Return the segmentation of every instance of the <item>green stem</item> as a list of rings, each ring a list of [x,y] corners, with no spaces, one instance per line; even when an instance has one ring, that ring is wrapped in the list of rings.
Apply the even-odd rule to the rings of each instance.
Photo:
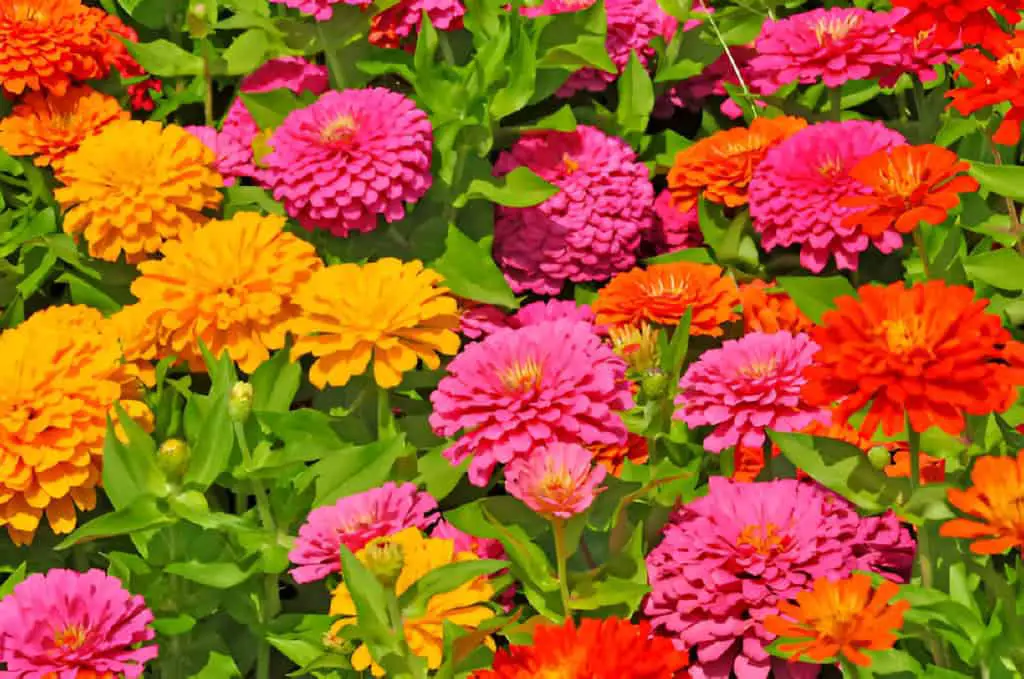
[[[551,519],[553,528],[556,556],[557,577],[559,584],[561,601],[564,615],[567,620],[572,616],[567,577],[567,551],[564,520],[556,518]]]
[[[834,121],[841,121],[842,111],[842,87],[840,86],[829,89],[830,112],[831,116]]]
[[[927,251],[921,228],[920,226],[913,231],[913,238],[915,245],[918,250],[922,265],[923,272],[926,278],[931,278],[930,267],[930,263],[928,258]]]
[[[721,45],[740,86],[743,91],[752,112],[754,118],[758,117],[758,108],[739,66],[728,44],[725,40],[712,13],[706,10],[705,19],[711,27],[717,39]],[[707,6],[703,0],[697,0],[703,9],[708,10]]]
[[[1022,227],[1014,199],[1010,197],[1005,197],[1012,234],[1018,238],[1017,247],[1021,254],[1024,254],[1024,227]],[[993,157],[996,165],[1003,165],[1003,160],[1000,152],[995,142],[989,137],[989,142]]]
[[[214,127],[213,101],[214,97],[213,90],[213,78],[211,66],[211,55],[212,47],[208,40],[203,39],[202,42],[202,50],[204,87],[204,120],[207,127]]]

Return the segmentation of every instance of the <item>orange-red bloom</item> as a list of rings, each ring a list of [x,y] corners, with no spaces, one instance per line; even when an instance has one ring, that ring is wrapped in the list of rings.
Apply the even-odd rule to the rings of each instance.
[[[770,148],[807,126],[807,122],[799,118],[783,116],[776,118],[758,118],[747,128],[732,128],[718,132],[695,143],[677,154],[674,164],[668,175],[668,187],[672,197],[672,202],[682,213],[694,208],[702,191],[706,200],[732,207],[744,205],[748,202],[747,189],[755,168]]]
[[[1024,385],[1024,344],[1014,341],[997,316],[986,312],[987,300],[976,300],[970,288],[931,281],[908,288],[899,282],[885,287],[864,286],[859,289],[860,299],[845,296],[836,300],[837,309],[826,313],[821,326],[813,328],[810,335],[821,348],[804,374],[809,379],[803,393],[806,402],[823,406],[839,402],[834,413],[842,420],[870,404],[860,431],[870,437],[880,424],[888,436],[903,430],[905,411],[915,432],[936,426],[955,436],[965,427],[964,414],[982,415],[1005,410],[1015,402],[1019,385]]]
[[[960,42],[967,44],[980,44],[989,47],[1000,39],[1005,33],[993,14],[1001,16],[1011,27],[1020,21],[1019,11],[1024,5],[1023,0],[893,0],[893,8],[905,8],[908,12],[896,25],[895,30],[914,39],[923,33],[934,33],[936,44],[947,46]]]
[[[843,207],[864,208],[844,218],[844,226],[858,226],[868,237],[876,237],[894,229],[900,233],[910,233],[923,221],[936,226],[945,221],[949,211],[960,204],[960,193],[978,191],[979,183],[971,177],[961,174],[969,169],[968,163],[961,161],[955,153],[936,145],[929,144],[920,146],[901,146],[879,151],[864,158],[850,172],[851,177],[869,187],[872,192],[866,195],[848,196],[839,202]]]
[[[744,333],[757,332],[772,333],[783,331],[794,333],[805,332],[813,325],[809,318],[800,310],[790,296],[782,290],[772,291],[772,285],[761,280],[754,280],[740,286],[739,292],[743,308]]]
[[[782,616],[769,616],[764,625],[769,632],[787,639],[777,648],[784,653],[792,653],[791,659],[796,661],[804,659],[819,663],[828,662],[835,658],[844,658],[857,665],[870,666],[871,660],[863,650],[879,651],[892,649],[898,637],[895,633],[902,628],[904,615],[910,604],[905,600],[889,603],[899,592],[899,586],[889,581],[883,582],[875,591],[870,576],[862,573],[856,573],[846,580],[832,581],[826,578],[816,579],[811,590],[800,592],[796,595],[796,605],[780,601],[779,609]]]
[[[961,66],[955,75],[966,79],[971,84],[950,90],[946,95],[952,99],[950,107],[955,108],[961,115],[968,116],[983,108],[1009,102],[1010,108],[992,139],[998,144],[1016,145],[1020,139],[1022,123],[1024,119],[1024,32],[1018,32],[1011,38],[1007,38],[989,47],[996,60],[977,49],[966,50],[958,56]]]
[[[603,466],[614,476],[620,476],[627,461],[638,465],[647,462],[649,455],[648,446],[646,438],[637,434],[629,433],[626,442],[621,445],[596,445],[589,447],[595,461]]]
[[[723,275],[723,269],[714,265],[685,262],[652,265],[646,269],[637,268],[617,275],[599,292],[593,307],[598,324],[614,326],[629,324],[640,326],[642,322],[670,325],[676,325],[688,309],[692,309],[690,332],[694,335],[721,336],[723,332],[720,325],[738,318],[735,308],[740,302],[737,286],[731,278]]]
[[[923,484],[932,483],[942,483],[945,479],[945,469],[946,463],[945,459],[932,456],[919,451],[919,482]],[[891,478],[911,478],[911,463],[910,452],[905,443],[900,443],[893,446],[890,451],[893,455],[893,462],[884,468],[884,473]]]
[[[950,488],[947,492],[949,503],[971,518],[951,519],[941,527],[940,534],[945,537],[974,539],[970,549],[977,554],[998,554],[1012,548],[1024,549],[1024,454],[1015,458],[1007,457],[984,456],[977,459],[971,472],[972,486],[965,490]]]

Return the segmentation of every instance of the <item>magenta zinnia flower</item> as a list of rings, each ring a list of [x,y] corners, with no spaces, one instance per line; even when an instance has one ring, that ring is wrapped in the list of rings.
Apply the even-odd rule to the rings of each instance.
[[[62,569],[53,569],[44,574],[31,574],[0,602],[0,662],[6,669],[0,675],[12,679],[73,678],[77,676],[120,677],[135,679],[142,676],[145,664],[157,656],[157,645],[146,645],[156,637],[151,627],[154,617],[142,597],[128,592],[117,578],[95,569],[83,573]]]
[[[461,332],[471,339],[478,339],[504,328],[519,328],[543,322],[567,318],[591,324],[595,324],[595,315],[588,305],[578,305],[570,300],[550,300],[534,302],[524,306],[514,314],[508,314],[496,306],[484,304],[472,307],[462,314]],[[595,326],[595,331],[601,334],[604,330]]]
[[[704,242],[702,233],[699,227],[699,220],[696,206],[684,212],[672,205],[671,192],[666,189],[660,193],[654,203],[655,219],[651,230],[646,236],[656,254],[661,254],[701,246]]]
[[[648,573],[652,591],[643,609],[659,633],[672,637],[680,648],[695,649],[697,660],[690,673],[695,677],[725,679],[733,671],[738,679],[766,679],[772,669],[782,676],[815,677],[820,666],[794,665],[770,656],[764,648],[775,638],[764,629],[765,618],[778,612],[778,602],[792,598],[818,577],[844,578],[855,569],[902,558],[914,549],[908,532],[900,527],[897,541],[866,544],[858,541],[861,526],[895,518],[860,518],[842,498],[816,484],[789,479],[760,483],[738,483],[722,477],[711,477],[707,495],[680,508],[665,527],[663,541],[647,557]]]
[[[255,174],[253,166],[253,151],[250,142],[247,146],[238,135],[222,132],[218,132],[215,128],[203,126],[186,126],[186,130],[196,137],[216,155],[214,168],[223,176],[225,186],[233,186],[239,177],[253,176]]]
[[[902,246],[902,236],[893,230],[871,240],[857,227],[844,226],[844,218],[857,208],[840,207],[840,200],[847,196],[869,194],[871,189],[850,177],[850,170],[864,157],[878,151],[907,143],[903,136],[878,122],[852,120],[841,122],[826,122],[807,127],[771,149],[755,170],[749,187],[750,209],[754,228],[762,237],[762,246],[767,250],[794,245],[801,246],[800,259],[802,266],[819,273],[833,256],[839,268],[855,270],[861,253],[872,243],[882,252],[888,253]]]
[[[606,474],[605,467],[594,464],[593,454],[578,444],[556,442],[534,451],[528,456],[515,459],[505,470],[505,485],[508,492],[539,514],[549,518],[568,519],[586,510],[603,488],[599,487]]]
[[[406,39],[418,33],[422,19],[422,15],[425,11],[431,23],[436,29],[448,31],[462,28],[462,18],[465,13],[461,0],[402,0],[396,4],[373,17],[371,30],[369,38],[371,43],[383,47],[399,48]]]
[[[329,87],[329,75],[327,67],[312,63],[301,57],[287,56],[273,59],[263,64],[252,73],[241,80],[240,91],[247,93],[261,93],[274,91],[280,89],[287,89],[296,94],[308,91],[317,94],[325,92]]]
[[[856,8],[813,9],[783,19],[766,21],[755,44],[758,55],[750,62],[755,74],[751,84],[764,94],[771,94],[789,83],[813,84],[819,80],[829,87],[837,87],[849,81],[873,78],[886,70],[902,63],[904,42],[893,30],[893,19],[889,14]]]
[[[304,14],[314,17],[318,21],[328,21],[333,15],[333,5],[342,4],[354,5],[362,7],[368,4],[367,0],[269,0],[277,4],[283,4],[291,8],[296,9]]]
[[[290,572],[297,583],[307,583],[322,579],[331,573],[340,571],[339,547],[343,544],[354,553],[375,538],[390,535],[406,528],[413,527],[425,530],[437,520],[437,503],[429,494],[418,490],[412,482],[399,485],[389,482],[382,486],[338,500],[334,505],[322,506],[311,511],[299,532],[295,547],[289,554],[289,558],[296,566]]]
[[[760,448],[766,440],[765,429],[796,433],[815,421],[828,424],[828,409],[806,405],[800,396],[805,380],[803,370],[813,362],[813,356],[819,347],[804,334],[793,335],[788,332],[768,333],[754,332],[736,340],[726,341],[721,348],[706,351],[686,372],[679,384],[680,392],[675,402],[678,407],[673,419],[683,420],[689,427],[711,425],[716,428],[704,440],[704,448],[715,453],[736,446]]]
[[[275,131],[269,143],[273,150],[265,157],[266,177],[276,199],[282,200],[288,213],[307,229],[323,228],[340,237],[355,231],[367,232],[376,228],[379,215],[391,223],[405,216],[405,203],[418,201],[431,185],[432,128],[426,114],[407,97],[383,88],[329,92],[309,107],[293,111]]]
[[[562,190],[539,205],[523,208],[497,207],[494,246],[494,256],[515,292],[531,291],[540,294],[557,294],[566,282],[603,281],[634,266],[641,235],[652,226],[653,189],[646,167],[637,161],[634,151],[621,140],[590,126],[580,126],[573,132],[542,131],[525,135],[510,149],[500,155],[495,166],[496,175],[503,176],[517,167],[525,166]]]
[[[430,396],[434,411],[430,418],[431,427],[441,436],[449,437],[464,432],[444,454],[455,465],[470,456],[469,481],[478,486],[486,485],[495,467],[528,456],[540,446],[556,442],[577,443],[584,445],[625,443],[626,429],[619,413],[633,407],[624,361],[603,343],[590,324],[563,318],[514,329],[504,329],[466,347],[448,366],[449,373]]]

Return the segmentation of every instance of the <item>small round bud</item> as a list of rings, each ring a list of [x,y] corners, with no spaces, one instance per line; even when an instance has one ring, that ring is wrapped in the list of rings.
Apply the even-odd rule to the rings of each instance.
[[[201,39],[206,37],[211,33],[210,26],[211,23],[207,6],[200,2],[192,5],[189,9],[186,16],[186,27],[188,32],[191,37]]]
[[[892,457],[890,452],[885,447],[877,446],[870,449],[867,454],[872,466],[877,469],[881,470],[892,463]]]
[[[404,553],[401,545],[394,542],[389,537],[380,537],[372,540],[364,547],[361,553],[361,559],[364,564],[386,588],[393,588],[404,566]]]
[[[641,381],[641,390],[646,399],[650,401],[658,400],[664,397],[667,392],[668,384],[668,379],[666,375],[660,371],[652,371],[644,376]]]
[[[250,383],[238,381],[231,389],[228,406],[229,417],[235,422],[243,423],[247,420],[251,412],[254,390]]]
[[[168,439],[162,443],[157,452],[156,460],[158,468],[162,470],[169,478],[176,480],[181,478],[186,470],[190,455],[190,449],[186,442],[179,439]]]

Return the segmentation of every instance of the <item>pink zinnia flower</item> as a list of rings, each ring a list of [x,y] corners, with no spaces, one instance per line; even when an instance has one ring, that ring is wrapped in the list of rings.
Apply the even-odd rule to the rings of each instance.
[[[767,250],[794,245],[801,246],[800,259],[802,266],[819,273],[833,256],[839,268],[855,270],[861,253],[872,243],[885,254],[902,246],[902,236],[893,230],[871,240],[857,227],[843,226],[844,217],[856,209],[839,206],[843,196],[870,194],[870,189],[851,177],[849,171],[864,157],[878,151],[907,143],[903,136],[878,122],[852,120],[841,122],[826,122],[807,127],[771,149],[755,170],[749,188],[750,210],[755,230],[762,235],[762,246]]]
[[[317,94],[325,92],[329,87],[329,75],[327,67],[312,63],[301,57],[287,56],[273,59],[263,64],[252,73],[241,80],[240,91],[247,93],[261,93],[274,91],[280,89],[287,89],[296,94],[308,91]]]
[[[939,75],[935,67],[946,62],[965,48],[960,38],[947,46],[936,39],[936,33],[934,29],[928,32],[923,32],[912,38],[898,33],[895,34],[904,42],[901,50],[902,60],[899,65],[886,71],[880,76],[879,83],[882,87],[893,87],[902,74],[907,73],[925,83],[938,79]],[[890,14],[893,26],[910,11],[902,7],[893,10]]]
[[[296,9],[304,14],[314,17],[318,21],[326,21],[332,18],[334,5],[341,4],[353,5],[362,7],[369,3],[365,0],[269,0],[277,4],[283,4],[291,8]]]
[[[599,487],[606,474],[604,466],[594,464],[593,456],[588,450],[577,444],[555,442],[535,451],[528,456],[515,459],[505,470],[505,485],[508,492],[539,514],[549,518],[568,519],[587,510],[603,487]]]
[[[697,661],[690,671],[694,679],[726,679],[733,671],[738,679],[765,679],[773,669],[777,676],[816,677],[821,666],[792,664],[770,656],[764,648],[775,638],[764,629],[764,619],[778,611],[778,603],[807,588],[816,577],[841,578],[876,561],[900,560],[914,550],[908,531],[899,527],[896,541],[868,544],[857,541],[862,526],[895,519],[860,518],[841,497],[815,484],[787,479],[761,483],[738,483],[722,477],[711,477],[707,495],[680,508],[665,527],[663,541],[646,557],[652,591],[643,609],[658,632],[674,638],[678,648],[695,649]]]
[[[413,35],[418,34],[423,12],[426,12],[431,23],[436,29],[448,31],[462,28],[462,18],[465,13],[461,0],[402,0],[396,4],[373,17],[369,39],[372,44],[382,47],[396,48],[401,46],[406,39]]]
[[[726,97],[719,107],[723,114],[734,119],[742,116],[743,112],[739,105],[731,98],[725,87],[726,83],[740,88],[740,75],[747,87],[752,89],[751,82],[754,76],[754,70],[749,63],[757,53],[751,46],[735,46],[730,48],[732,60],[724,53],[708,66],[698,75],[676,83],[658,100],[654,114],[659,117],[670,117],[674,108],[699,109],[706,99],[711,96]],[[763,107],[764,103],[756,102],[759,107]],[[736,61],[736,69],[732,66]]]
[[[142,676],[145,664],[157,656],[157,645],[145,645],[154,639],[155,633],[150,626],[155,618],[142,597],[128,592],[117,579],[95,568],[84,573],[62,569],[53,569],[44,574],[31,574],[0,602],[0,662],[6,669],[0,675],[10,679],[63,678],[72,679],[77,676],[120,677],[135,679]]]
[[[355,231],[366,232],[376,229],[379,215],[392,222],[405,217],[405,204],[417,201],[431,185],[432,128],[428,116],[404,95],[382,88],[328,92],[310,106],[290,113],[274,133],[269,143],[273,150],[265,157],[266,177],[276,199],[282,200],[288,213],[307,229],[323,228],[340,237]]]
[[[750,63],[756,73],[752,83],[761,93],[770,94],[790,83],[812,84],[821,80],[827,87],[837,87],[849,81],[868,79],[902,63],[904,43],[893,31],[893,19],[889,14],[856,8],[813,9],[784,19],[766,21],[755,44],[758,55]]]
[[[244,145],[242,139],[237,135],[226,132],[218,132],[213,127],[197,126],[189,126],[184,128],[201,141],[216,155],[215,168],[223,177],[225,186],[233,186],[239,177],[254,176],[255,172],[253,165],[253,150],[250,144]]]
[[[618,413],[633,407],[624,361],[603,343],[590,324],[570,319],[559,319],[515,329],[499,330],[482,341],[468,345],[448,366],[449,375],[443,379],[430,397],[434,410],[429,420],[434,431],[445,438],[464,432],[444,454],[454,465],[471,456],[469,479],[474,485],[485,486],[495,467],[528,456],[540,446],[556,442],[578,443],[584,445],[625,443],[627,429]]]
[[[493,254],[515,292],[529,291],[550,295],[557,294],[566,282],[603,281],[634,266],[641,234],[651,228],[654,193],[647,168],[637,161],[634,151],[621,140],[590,126],[580,126],[573,132],[542,131],[525,135],[510,149],[499,155],[494,172],[501,177],[519,166],[526,166],[561,190],[542,204],[525,208],[497,207]]]
[[[595,315],[588,305],[578,305],[572,300],[550,300],[534,302],[524,306],[514,314],[509,314],[494,305],[480,305],[472,307],[463,313],[461,332],[472,339],[478,339],[504,328],[519,328],[538,323],[566,318],[585,322],[591,324],[595,324]],[[604,330],[595,326],[595,330],[601,334]]]
[[[654,211],[656,218],[647,237],[656,254],[661,254],[701,246],[704,242],[702,233],[699,227],[699,220],[696,206],[687,211],[681,211],[672,204],[671,192],[666,189],[659,194],[654,204]]]
[[[316,508],[310,512],[304,525],[300,528],[295,547],[289,554],[289,558],[296,566],[290,572],[297,583],[307,583],[322,579],[331,573],[340,571],[339,547],[343,544],[354,553],[375,538],[390,535],[409,527],[427,530],[436,520],[437,503],[429,494],[418,490],[412,482],[399,485],[389,482],[382,486],[338,500],[335,504]]]
[[[806,405],[801,398],[801,390],[806,381],[802,374],[804,369],[811,364],[819,347],[804,334],[793,335],[788,332],[767,333],[755,332],[736,340],[726,341],[722,347],[704,352],[698,361],[692,364],[680,381],[680,392],[675,402],[678,407],[673,419],[682,420],[690,427],[713,425],[715,429],[704,441],[705,449],[715,452],[738,446],[760,448],[766,440],[765,429],[787,432],[800,431],[815,421],[828,424],[829,410]]]

